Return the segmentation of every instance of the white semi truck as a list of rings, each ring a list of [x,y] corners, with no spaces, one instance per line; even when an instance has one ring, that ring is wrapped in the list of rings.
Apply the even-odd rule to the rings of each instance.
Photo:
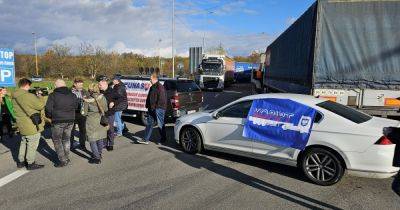
[[[202,90],[217,90],[222,91],[225,87],[225,86],[229,85],[234,82],[234,61],[230,58],[224,55],[219,55],[203,54],[203,57],[198,69],[195,79],[196,82]]]

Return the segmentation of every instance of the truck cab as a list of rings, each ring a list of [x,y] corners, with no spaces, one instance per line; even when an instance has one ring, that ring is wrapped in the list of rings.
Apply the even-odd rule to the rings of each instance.
[[[227,85],[231,84],[234,80],[234,61],[228,57],[224,55],[212,55],[204,54],[200,65],[199,66],[197,74],[195,78],[196,83],[198,84],[201,89],[206,90],[215,90],[222,91]]]

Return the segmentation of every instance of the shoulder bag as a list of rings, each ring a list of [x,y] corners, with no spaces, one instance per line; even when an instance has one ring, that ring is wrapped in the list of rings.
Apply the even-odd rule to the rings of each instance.
[[[109,125],[108,120],[108,119],[105,115],[104,109],[101,107],[97,99],[98,98],[93,97],[96,103],[99,110],[99,112],[101,116],[100,120],[100,124],[105,127]]]
[[[42,119],[40,111],[39,113],[35,113],[31,115],[29,115],[22,105],[19,102],[15,97],[15,100],[18,105],[22,110],[25,114],[26,115],[30,118],[32,122],[36,127],[37,131],[39,131],[39,126],[42,122]]]

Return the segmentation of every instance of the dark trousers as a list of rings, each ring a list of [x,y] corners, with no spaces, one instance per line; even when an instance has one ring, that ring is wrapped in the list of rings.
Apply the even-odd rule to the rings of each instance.
[[[2,137],[6,134],[4,134],[4,129],[7,129],[7,133],[11,138],[12,134],[12,123],[11,116],[8,114],[3,113],[1,114],[0,127],[0,138],[4,138]],[[3,110],[3,107],[2,108]]]
[[[75,126],[76,125],[78,125],[79,131],[79,143],[81,146],[85,146],[85,143],[87,139],[86,126],[86,117],[81,115],[82,114],[76,113],[75,123],[71,132],[71,144],[73,145],[74,140]]]
[[[72,123],[56,123],[52,125],[52,138],[57,155],[60,162],[65,162],[69,160],[70,140],[71,132],[74,125],[74,123],[70,122]]]
[[[114,123],[115,115],[110,115],[112,116],[108,116],[109,128],[107,132],[107,139],[106,146],[113,146],[114,144],[115,132],[114,127]]]
[[[103,145],[104,140],[102,139],[103,140],[91,141],[90,142],[90,147],[93,154],[93,158],[96,159],[101,159],[102,157],[102,150],[104,146]]]

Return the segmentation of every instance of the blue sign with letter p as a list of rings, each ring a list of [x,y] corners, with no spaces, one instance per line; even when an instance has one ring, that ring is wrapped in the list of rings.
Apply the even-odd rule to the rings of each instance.
[[[289,147],[303,150],[307,144],[312,128],[316,110],[310,107],[300,103],[287,99],[267,98],[269,99],[264,99],[254,100],[246,121],[243,132],[243,136],[252,140],[276,145],[285,147]]]
[[[15,86],[15,64],[14,62],[15,58],[14,54],[14,50],[9,48],[0,48],[0,86],[6,87],[10,87]]]

